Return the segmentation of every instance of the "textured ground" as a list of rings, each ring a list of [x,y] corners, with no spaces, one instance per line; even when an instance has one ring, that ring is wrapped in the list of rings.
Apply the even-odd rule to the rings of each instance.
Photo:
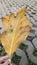
[[[1,18],[2,16],[6,16],[9,15],[11,12],[14,12],[19,9],[22,8],[24,6],[28,5],[28,10],[27,13],[25,14],[29,20],[30,22],[30,25],[32,29],[32,30],[27,38],[26,41],[23,42],[19,47],[19,48],[17,48],[16,53],[13,55],[13,58],[12,58],[13,61],[12,61],[13,62],[13,65],[28,65],[29,61],[31,64],[29,64],[29,65],[33,65],[36,64],[37,65],[37,0],[34,1],[32,0],[30,1],[30,0],[21,0],[19,1],[17,0],[17,1],[15,0],[14,1],[12,0],[10,1],[8,0],[8,2],[5,0],[5,2],[3,0],[0,0],[0,4],[1,6],[0,7],[1,9],[0,9],[0,21],[1,21]],[[36,51],[36,54],[33,54]],[[34,64],[32,64],[33,62]],[[6,5],[5,5],[6,2]],[[1,24],[0,27],[2,24]],[[17,6],[17,5],[19,5]],[[0,31],[1,32],[1,30]],[[4,4],[4,5],[3,5]],[[4,5],[5,5],[5,6]],[[4,13],[3,13],[4,12]],[[1,48],[1,47],[0,48]]]

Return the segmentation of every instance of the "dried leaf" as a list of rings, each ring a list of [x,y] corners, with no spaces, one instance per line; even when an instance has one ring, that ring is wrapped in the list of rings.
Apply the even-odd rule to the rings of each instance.
[[[25,13],[27,9],[25,8],[23,9],[16,14],[16,16],[16,18],[14,17],[15,15],[13,14],[12,14],[7,17],[2,19],[3,27],[4,25],[5,30],[1,36],[1,41],[3,46],[5,50],[8,54],[9,56],[14,53],[21,42],[25,39],[26,39],[27,35],[28,36],[30,29],[31,29],[29,25],[29,21],[27,19],[25,15],[24,17],[24,13]]]

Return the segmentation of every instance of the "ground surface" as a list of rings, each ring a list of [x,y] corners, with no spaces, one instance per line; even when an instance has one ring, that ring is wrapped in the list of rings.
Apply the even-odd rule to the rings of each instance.
[[[14,0],[15,1],[11,0],[10,1],[8,0],[8,2],[5,0],[5,2],[2,0],[0,0],[0,6],[1,4],[0,9],[1,7],[0,12],[0,22],[1,20],[2,15],[3,16],[7,16],[8,15],[12,12],[14,11],[15,13],[16,9],[19,10],[17,9],[22,8],[22,6],[28,5],[28,10],[26,14],[25,14],[29,20],[30,21],[30,25],[32,29],[32,30],[27,38],[19,47],[20,48],[17,48],[16,52],[13,56],[12,61],[13,65],[32,65],[36,64],[37,65],[37,0],[33,1],[34,0],[29,1],[31,0],[19,0],[21,1],[16,0],[18,1]],[[8,5],[4,6],[6,2],[6,4]],[[2,25],[1,23],[0,27]],[[1,50],[1,45],[0,48]],[[12,9],[13,7],[13,11]],[[0,31],[1,33],[1,29]],[[1,51],[0,53],[1,55]],[[20,5],[20,3],[21,3],[21,4]],[[4,4],[4,5],[3,6],[3,4]],[[18,6],[17,7],[17,5],[18,5]],[[15,9],[15,7],[16,7],[16,8]],[[4,10],[4,8],[5,8],[5,9]],[[3,12],[4,12],[4,13],[3,14]]]

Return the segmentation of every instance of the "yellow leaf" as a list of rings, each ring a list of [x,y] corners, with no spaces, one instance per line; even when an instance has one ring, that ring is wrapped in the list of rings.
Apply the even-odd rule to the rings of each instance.
[[[8,16],[9,17],[3,18],[2,17],[2,22],[5,29],[6,30],[2,33],[1,37],[1,41],[4,48],[8,55],[11,56],[11,54],[13,54],[16,50],[20,43],[25,39],[26,39],[26,38],[28,35],[31,28],[30,27],[29,21],[27,20],[26,16],[24,16],[25,11],[26,13],[27,8],[25,8],[21,10],[16,14],[16,18],[15,15],[13,13]]]

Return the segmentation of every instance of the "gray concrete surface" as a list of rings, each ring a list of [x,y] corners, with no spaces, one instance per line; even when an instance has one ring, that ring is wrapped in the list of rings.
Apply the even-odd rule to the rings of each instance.
[[[21,1],[17,0],[7,0],[3,1],[5,0],[0,0],[0,28],[2,25],[1,18],[8,15],[12,12],[14,12],[14,13],[20,9],[26,6],[27,4],[28,6],[28,10],[26,14],[27,17],[30,22],[30,27],[31,25],[32,30],[28,36],[26,40],[27,41],[25,41],[22,43],[28,45],[28,48],[26,50],[27,54],[28,54],[29,58],[33,63],[37,64],[37,57],[33,55],[33,52],[36,47],[37,49],[37,0],[33,1],[35,0],[19,0]],[[21,56],[21,61],[20,59],[19,65],[27,65],[28,61],[27,55],[26,56],[25,51],[21,50],[22,49],[17,48],[16,53],[16,55]],[[3,33],[1,32],[5,29],[1,29],[3,30],[0,30],[0,33]],[[12,65],[17,65],[15,63]],[[29,38],[29,36],[30,36],[30,37]]]

